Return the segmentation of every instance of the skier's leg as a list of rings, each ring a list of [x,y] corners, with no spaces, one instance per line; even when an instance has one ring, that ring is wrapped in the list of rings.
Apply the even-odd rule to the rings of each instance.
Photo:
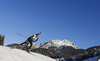
[[[26,41],[20,44],[21,45],[22,45],[26,43]]]
[[[30,49],[32,46],[32,41],[30,41],[30,45],[28,51],[30,51]]]
[[[24,44],[27,43],[27,39],[26,41],[18,45],[19,47]]]

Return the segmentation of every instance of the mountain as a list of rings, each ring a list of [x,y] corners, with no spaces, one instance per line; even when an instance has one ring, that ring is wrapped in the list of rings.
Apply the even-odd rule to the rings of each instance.
[[[16,43],[12,44],[6,45],[8,47],[15,48],[19,45]]]
[[[6,47],[0,46],[0,61],[57,61],[53,59],[43,55],[37,53],[31,52],[31,54],[28,53],[22,50],[16,49],[12,49],[8,47]]]
[[[50,57],[55,58],[61,57],[61,54],[53,50],[50,50],[42,48],[35,48],[37,49],[32,49],[31,52],[34,52],[42,54]]]
[[[84,56],[86,51],[83,49],[76,49],[70,46],[66,48],[60,50],[61,55],[65,58],[69,60],[70,59],[74,59],[74,58],[80,61],[81,61],[82,57],[83,56]]]
[[[87,54],[91,54],[91,57],[95,55],[98,55],[96,56],[100,55],[100,46],[95,46],[91,47],[85,50],[89,53]]]
[[[59,40],[50,40],[52,41],[42,43],[40,44],[35,44],[34,42],[32,47],[33,49],[38,48],[43,48],[47,49],[54,48],[54,50],[61,50],[59,49],[63,46],[64,47],[70,46],[76,49],[80,49],[72,42],[67,40],[61,40],[63,41]]]

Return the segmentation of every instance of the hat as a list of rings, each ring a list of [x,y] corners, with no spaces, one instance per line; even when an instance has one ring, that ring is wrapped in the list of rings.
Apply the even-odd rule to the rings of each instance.
[[[41,33],[42,32],[38,33],[35,35],[40,35]]]

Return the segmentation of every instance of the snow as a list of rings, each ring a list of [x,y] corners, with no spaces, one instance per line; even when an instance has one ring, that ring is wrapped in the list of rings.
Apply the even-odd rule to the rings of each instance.
[[[67,40],[61,40],[63,41],[59,40],[51,40],[52,43],[59,46],[65,45],[70,46],[74,46],[71,44],[73,43]]]
[[[84,60],[83,61],[100,61],[100,59],[98,60],[98,56],[95,57]]]
[[[41,54],[36,53],[32,52],[30,53],[32,54],[30,54],[25,51],[17,49],[12,49],[8,47],[6,47],[0,46],[0,61],[57,61],[53,59],[48,57]]]

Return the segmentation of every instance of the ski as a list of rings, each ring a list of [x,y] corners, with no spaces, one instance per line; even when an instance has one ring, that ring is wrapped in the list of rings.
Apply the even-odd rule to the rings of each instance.
[[[30,54],[33,55],[30,51],[29,51],[26,52]]]

